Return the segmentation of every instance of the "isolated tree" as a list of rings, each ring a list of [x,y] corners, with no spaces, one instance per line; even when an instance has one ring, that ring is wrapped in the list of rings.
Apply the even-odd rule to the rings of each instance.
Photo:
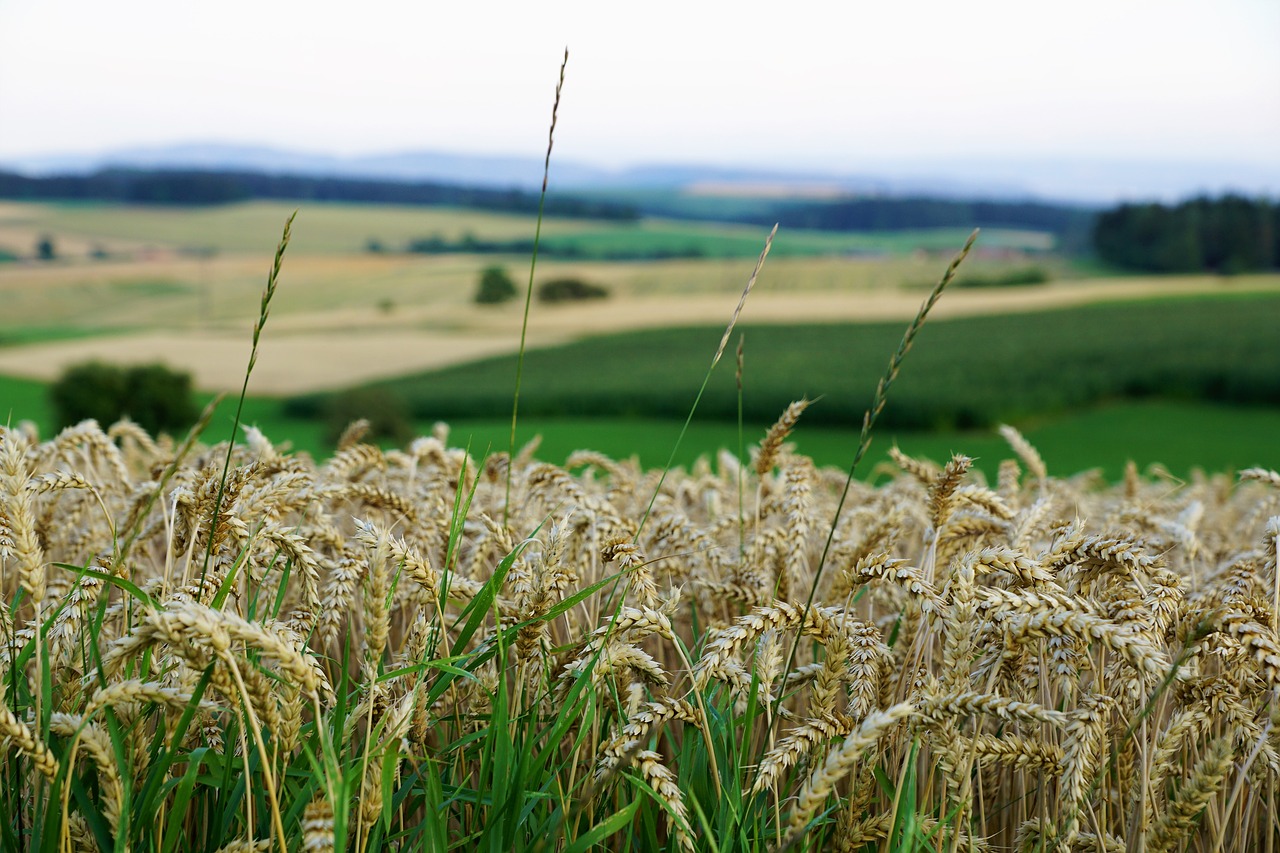
[[[473,300],[478,304],[499,304],[510,300],[516,297],[518,292],[516,286],[505,270],[499,266],[490,266],[481,273],[478,289]]]
[[[56,257],[56,249],[52,235],[45,234],[40,236],[37,242],[36,247],[37,257],[43,261],[53,261]]]

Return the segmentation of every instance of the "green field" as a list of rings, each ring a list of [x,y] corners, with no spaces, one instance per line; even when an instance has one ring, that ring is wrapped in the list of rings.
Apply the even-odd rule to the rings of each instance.
[[[1110,404],[1021,424],[1026,435],[1040,449],[1051,473],[1062,475],[1097,468],[1114,481],[1130,459],[1143,468],[1158,462],[1178,476],[1187,477],[1196,468],[1213,471],[1259,466],[1280,469],[1280,407],[1238,407],[1192,402],[1148,401]],[[541,435],[538,458],[559,463],[575,450],[592,449],[623,460],[636,455],[645,467],[665,466],[680,435],[682,419],[521,418],[517,435],[519,445]],[[886,428],[879,431],[859,474],[871,477],[876,466],[887,462],[887,449],[895,444],[907,453],[941,461],[959,451],[977,458],[977,468],[993,478],[998,460],[1010,456],[1006,443],[992,430],[953,430],[926,432]],[[323,421],[288,416],[280,399],[251,397],[245,401],[244,423],[257,426],[275,443],[325,458],[333,450],[323,440]],[[675,457],[676,464],[688,467],[699,457],[726,449],[736,454],[741,441],[747,448],[760,440],[769,424],[749,423],[740,433],[736,424],[695,419]],[[847,467],[857,446],[858,430],[813,424],[806,414],[792,438],[798,449],[822,465]],[[7,421],[34,420],[44,436],[52,435],[54,424],[43,383],[0,376],[0,393]],[[450,418],[450,445],[471,448],[474,455],[506,450],[510,438],[510,417],[485,419]],[[229,437],[234,418],[234,401],[223,401],[204,438],[213,443]],[[413,424],[420,435],[429,432],[433,422],[421,420]]]
[[[925,327],[885,410],[873,456],[878,460],[894,440],[911,453],[942,459],[955,449],[993,460],[1006,453],[991,425],[1011,421],[1024,429],[1058,473],[1098,466],[1114,477],[1130,457],[1141,464],[1160,461],[1183,475],[1193,467],[1276,466],[1277,407],[1280,403],[1280,345],[1272,319],[1280,315],[1280,296],[1232,293],[1228,282],[1220,296],[1109,304],[1031,313],[932,321]],[[542,433],[544,457],[558,462],[574,449],[589,448],[659,466],[666,461],[722,330],[721,326],[635,331],[527,353],[519,440]],[[742,401],[748,426],[740,440],[753,444],[788,403],[803,396],[815,399],[796,437],[801,450],[824,464],[843,465],[851,458],[859,422],[904,324],[746,326]],[[392,299],[384,278],[402,276],[394,297],[439,299],[441,289],[466,290],[472,267],[450,271],[451,279],[426,280],[416,264],[401,271],[363,251],[369,236],[392,242],[433,233],[517,240],[531,233],[531,217],[434,209],[308,203],[287,262],[280,312],[351,304],[353,277],[362,278],[361,300]],[[151,233],[157,245],[215,247],[221,252],[262,251],[291,205],[259,202],[219,208],[166,210],[87,205],[21,205],[25,225],[63,229],[84,239],[136,240]],[[168,317],[208,310],[208,295],[184,276],[158,268],[155,274],[42,282],[16,289],[13,305],[56,297],[76,315],[63,326],[16,324],[0,342],[12,345],[97,332],[104,317],[143,323],[146,310],[168,310],[143,324],[166,326]],[[454,423],[453,442],[506,449],[515,361],[502,357],[381,383],[406,401],[420,433],[438,419]],[[848,261],[811,255],[884,252],[894,257],[855,264],[867,275],[891,276],[900,288],[906,276],[937,266],[936,258],[907,256],[913,248],[953,248],[965,236],[956,229],[869,235],[779,234],[772,288],[848,287]],[[548,222],[546,237],[598,254],[695,245],[708,256],[753,257],[764,237],[758,228],[649,221],[633,225],[563,220]],[[731,357],[714,374],[677,461],[687,466],[700,454],[738,446],[738,399]],[[258,424],[274,440],[324,456],[323,396],[247,400],[245,422]],[[706,285],[708,260],[647,264],[547,264],[547,275],[577,268],[594,275],[635,273],[618,292],[684,294]],[[54,426],[39,382],[2,379],[0,389],[12,420],[32,417],[46,433]],[[987,231],[982,244],[1035,249],[1044,235]],[[207,437],[218,441],[229,434],[233,414],[225,403]],[[742,287],[738,262],[714,286],[727,292]],[[247,294],[262,287],[256,264],[240,285]],[[981,260],[966,271],[979,275],[1003,262]],[[441,264],[488,260],[443,258],[430,261],[438,279]],[[256,300],[235,298],[238,310],[253,311]],[[218,294],[217,305],[232,304],[230,292]]]
[[[764,230],[755,226],[694,224],[649,220],[638,223],[615,225],[576,232],[549,233],[539,244],[540,255],[565,259],[598,260],[658,259],[675,257],[705,258],[748,258],[760,254]],[[866,256],[898,255],[918,251],[950,251],[962,244],[970,232],[966,229],[940,228],[884,232],[839,233],[789,229],[779,232],[770,252],[779,257],[798,257],[843,255]],[[1042,232],[993,229],[983,241],[986,248],[1045,253],[1054,248],[1053,236]],[[532,238],[487,244],[439,240],[427,248],[413,246],[413,250],[435,253],[480,251],[491,254],[529,255],[533,250]]]
[[[1280,468],[1280,408],[1231,407],[1191,402],[1150,401],[1111,404],[1026,425],[1025,434],[1041,453],[1051,474],[1065,476],[1097,468],[1108,480],[1118,480],[1130,460],[1143,470],[1157,462],[1178,477],[1189,477],[1194,470],[1227,471],[1256,466]],[[517,433],[518,446],[541,434],[538,457],[561,464],[573,450],[591,449],[622,459],[637,456],[645,467],[663,467],[680,433],[681,422],[656,420],[524,419]],[[859,468],[860,477],[870,477],[878,465],[889,464],[888,449],[895,445],[908,454],[944,462],[955,452],[976,457],[976,467],[993,480],[1000,460],[1012,456],[1008,445],[992,430],[922,432],[885,429],[876,433],[869,455]],[[844,468],[851,464],[858,440],[858,430],[808,425],[802,420],[792,437],[798,451],[820,464]],[[675,462],[687,467],[699,456],[713,454],[723,448],[736,454],[740,436],[735,424],[694,422],[683,442]],[[450,443],[482,452],[487,448],[505,451],[509,442],[510,420],[477,421],[464,419],[451,422]],[[742,438],[748,447],[762,439],[768,425],[755,424],[745,427]]]
[[[1273,319],[1280,315],[1280,296],[1245,298],[1163,300],[938,321],[925,327],[883,418],[887,427],[916,430],[964,429],[1063,413],[1111,400],[1161,398],[1257,405],[1280,405],[1280,342]],[[593,338],[526,354],[521,406],[526,415],[553,417],[683,418],[722,331],[709,327],[653,330]],[[809,423],[856,427],[903,329],[902,323],[744,327],[743,407],[747,421],[767,424],[792,400],[821,398],[805,416]],[[515,356],[490,359],[378,384],[403,398],[417,419],[500,417],[509,412]],[[698,413],[707,420],[733,421],[737,417],[738,399],[732,363],[724,363],[711,380]],[[323,405],[323,396],[293,399],[290,414],[313,418]]]
[[[23,420],[30,420],[38,426],[42,435],[48,435],[54,426],[54,418],[47,396],[47,386],[43,383],[31,380],[0,375],[0,418],[7,424],[14,425]]]

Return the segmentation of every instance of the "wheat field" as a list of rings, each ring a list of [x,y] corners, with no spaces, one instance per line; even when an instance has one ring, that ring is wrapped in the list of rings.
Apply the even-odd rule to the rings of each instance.
[[[990,483],[959,453],[942,464],[893,453],[894,469],[865,482],[853,476],[914,337],[974,243],[974,234],[920,307],[875,392],[849,472],[820,469],[786,443],[809,403],[793,402],[751,451],[654,471],[583,449],[558,464],[537,458],[537,443],[480,458],[450,443],[447,425],[392,451],[362,441],[368,422],[352,423],[327,461],[282,449],[251,426],[220,443],[203,443],[216,400],[182,441],[149,435],[130,421],[79,423],[46,440],[28,423],[0,429],[0,666],[5,702],[0,708],[0,847],[17,851],[515,851],[788,850],[1244,851],[1273,848],[1277,833],[1280,473],[1259,468],[1181,482],[1156,469],[1110,485],[1093,475],[1053,476],[1025,437],[1005,427],[1010,456]],[[254,328],[237,425],[289,241],[291,217],[276,253]],[[706,374],[720,361],[770,247],[767,242]]]
[[[649,471],[584,450],[558,465],[537,459],[535,445],[481,459],[449,444],[446,426],[396,451],[361,443],[357,423],[328,462],[279,451],[253,428],[234,446],[152,438],[130,423],[83,423],[44,441],[22,424],[0,432],[0,538],[3,574],[3,842],[14,849],[139,850],[750,849],[857,850],[1270,850],[1277,827],[1280,474],[1260,469],[1178,483],[1156,470],[1110,486],[1087,474],[1056,478],[1015,430],[997,482],[985,483],[960,454],[941,465],[900,455],[868,485],[794,455],[784,439],[804,408],[797,403],[744,461],[726,452],[687,471]]]
[[[923,322],[973,243],[973,236],[919,309],[875,394],[850,471],[820,469],[787,444],[809,401],[793,402],[749,454],[705,458],[691,469],[648,470],[583,449],[558,464],[537,458],[537,443],[480,458],[450,443],[447,425],[392,451],[362,441],[367,422],[352,423],[327,461],[285,451],[254,427],[218,444],[203,442],[216,400],[182,441],[149,435],[131,422],[77,424],[46,440],[28,423],[0,430],[0,665],[5,701],[0,710],[0,846],[7,850],[109,851],[782,850],[1244,851],[1273,848],[1277,833],[1280,473],[1259,468],[1179,482],[1158,468],[1111,485],[1092,475],[1054,476],[1021,433],[1004,427],[1010,454],[990,483],[959,453],[942,464],[893,453],[894,469],[854,478],[891,385]],[[288,222],[262,297],[243,387],[249,386],[293,221]],[[768,242],[710,365],[715,369],[768,252]]]
[[[7,309],[0,321],[0,373],[52,381],[70,366],[94,359],[138,364],[159,360],[192,374],[197,387],[211,392],[240,387],[239,351],[270,254],[262,239],[293,207],[279,202],[157,210],[134,206],[37,204],[0,202],[0,247],[25,254],[43,232],[57,235],[57,262],[0,264],[0,294]],[[275,302],[274,338],[254,384],[257,392],[283,395],[334,389],[517,351],[523,319],[518,305],[481,306],[472,301],[481,269],[496,262],[517,271],[528,262],[523,257],[488,255],[426,255],[364,252],[365,239],[380,234],[389,244],[438,232],[452,240],[473,229],[484,240],[528,237],[534,218],[445,209],[308,203],[288,262],[290,284]],[[631,261],[539,260],[539,280],[574,276],[610,288],[611,299],[535,312],[527,320],[527,346],[544,347],[619,331],[719,323],[741,287],[743,259],[711,258]],[[744,319],[752,323],[857,322],[910,319],[940,260],[929,252],[868,257],[772,256],[769,291],[755,295]],[[1035,286],[957,289],[938,309],[938,316],[983,316],[1107,302],[1211,294],[1276,293],[1280,275],[1079,277],[1062,259],[1006,250],[1036,248],[1012,232],[983,235],[995,256],[970,260],[979,275],[995,275],[1029,264],[1047,267],[1055,281]],[[545,236],[599,232],[601,223],[547,218]],[[762,228],[716,226],[739,239],[763,237]],[[662,222],[637,224],[638,229],[676,227]],[[57,333],[26,337],[32,328]],[[96,247],[109,257],[90,257]]]

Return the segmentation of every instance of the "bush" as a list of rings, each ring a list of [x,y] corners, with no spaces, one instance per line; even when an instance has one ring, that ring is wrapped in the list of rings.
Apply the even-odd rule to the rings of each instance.
[[[1025,268],[1013,269],[988,275],[974,274],[963,274],[957,278],[956,285],[960,287],[973,288],[994,288],[1045,284],[1051,280],[1050,274],[1043,268],[1033,266]]]
[[[356,388],[337,394],[328,400],[325,408],[325,440],[331,444],[335,444],[346,428],[354,421],[364,419],[369,422],[369,429],[364,438],[370,441],[387,441],[401,447],[414,437],[414,431],[406,405],[399,395],[385,388]]]
[[[565,278],[546,281],[539,286],[538,297],[541,302],[548,303],[554,303],[589,300],[606,298],[610,295],[608,289],[602,286],[573,278]]]
[[[191,425],[197,414],[189,374],[172,370],[159,364],[123,368],[98,362],[91,362],[70,367],[50,388],[50,397],[59,429],[92,418],[105,427],[124,417],[129,417],[151,433],[179,431]]]
[[[516,286],[503,267],[497,266],[492,266],[483,270],[474,300],[478,304],[499,304],[510,300],[517,296],[518,292]]]
[[[37,240],[36,249],[37,258],[42,261],[52,261],[57,257],[57,253],[54,241],[52,236],[47,234],[42,236]]]

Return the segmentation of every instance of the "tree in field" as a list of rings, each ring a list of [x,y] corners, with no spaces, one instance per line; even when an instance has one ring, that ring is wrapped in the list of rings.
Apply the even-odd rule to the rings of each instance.
[[[503,267],[497,266],[490,266],[481,273],[478,289],[473,300],[478,304],[499,304],[510,300],[516,297],[518,292],[516,286]]]
[[[574,278],[561,278],[544,282],[539,286],[538,297],[541,302],[548,303],[556,303],[589,300],[606,298],[610,295],[608,289],[599,285]]]
[[[38,240],[36,246],[36,251],[38,259],[42,261],[53,261],[56,257],[56,249],[52,235],[44,234]]]

